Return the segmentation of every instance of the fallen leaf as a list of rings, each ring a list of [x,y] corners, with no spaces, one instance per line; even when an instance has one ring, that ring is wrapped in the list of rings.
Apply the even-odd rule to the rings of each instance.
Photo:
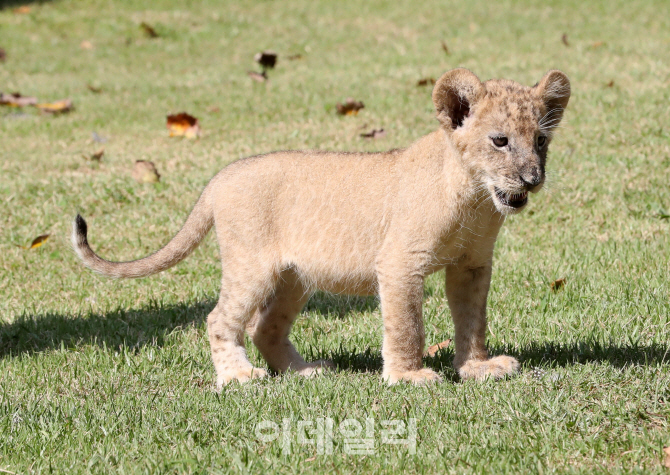
[[[597,41],[591,44],[592,48],[598,48],[604,45],[604,42],[602,41]]]
[[[213,113],[217,113],[221,111],[220,107],[216,106],[211,106],[207,108],[207,112]]]
[[[100,148],[100,149],[93,153],[89,155],[83,155],[83,157],[87,160],[96,162],[100,162],[104,154],[104,148]]]
[[[608,82],[605,86],[605,87],[610,88],[612,88],[613,87],[615,83],[614,80],[612,80]]]
[[[196,138],[200,136],[200,128],[198,119],[184,112],[173,115],[167,115],[167,128],[170,130],[169,137],[182,136],[191,139]]]
[[[82,49],[91,50],[94,48],[93,44],[89,41],[87,40],[85,40],[80,43],[80,46]]]
[[[134,165],[132,173],[132,177],[139,183],[155,183],[159,182],[160,176],[153,162],[149,161],[137,160]]]
[[[65,99],[49,103],[39,103],[35,106],[42,111],[47,113],[56,114],[65,113],[71,111],[73,108],[73,102],[69,99]]]
[[[37,104],[37,98],[35,97],[23,96],[17,92],[15,93],[0,93],[0,105],[4,105],[12,107],[22,107],[29,106]]]
[[[561,40],[565,46],[569,46],[568,38],[566,33],[563,33]]]
[[[152,26],[151,26],[145,22],[140,23],[140,27],[144,32],[147,37],[151,38],[155,38],[159,37],[159,35]]]
[[[277,60],[277,53],[272,51],[263,51],[258,53],[254,56],[254,60],[260,64],[264,69],[271,69],[275,67]]]
[[[382,138],[386,136],[386,132],[383,128],[381,129],[374,129],[367,133],[364,133],[360,134],[361,137],[366,138],[373,139]]]
[[[439,350],[443,349],[449,346],[452,340],[448,339],[444,341],[431,346],[427,349],[426,350],[423,355],[425,357],[435,357]]]
[[[444,52],[448,55],[450,54],[449,48],[448,47],[445,41],[441,41],[441,46]]]
[[[6,51],[2,48],[0,48],[0,62],[4,62],[6,59]]]
[[[419,80],[416,85],[418,87],[430,85],[434,85],[436,82],[435,78],[429,77],[428,78],[424,78]]]
[[[305,459],[305,462],[311,462],[315,460],[316,460],[316,456],[312,456],[314,457],[311,457],[307,459]]]
[[[663,463],[664,467],[669,468],[670,468],[670,446],[666,447],[663,447],[663,452],[665,457]]]
[[[338,103],[336,105],[337,113],[341,115],[357,115],[360,109],[364,108],[364,105],[362,101],[355,101],[351,98],[347,98],[344,104]]]
[[[25,5],[14,9],[13,12],[17,14],[26,14],[30,13],[32,7]]]
[[[298,53],[299,54],[296,54],[290,55],[285,58],[288,60],[297,60],[302,59],[303,55]]]
[[[559,290],[564,286],[566,282],[566,278],[560,278],[551,283],[550,286],[551,290],[555,292]]]
[[[97,87],[90,84],[87,84],[87,89],[92,92],[97,94],[102,92],[103,91],[101,87]]]
[[[267,81],[268,77],[265,71],[261,73],[260,73],[253,71],[248,71],[247,73],[250,78],[258,82],[263,82]]]
[[[26,250],[28,250],[38,248],[44,244],[49,238],[51,234],[45,234],[37,237],[33,240],[29,246],[25,246],[17,245],[17,247],[20,247]]]

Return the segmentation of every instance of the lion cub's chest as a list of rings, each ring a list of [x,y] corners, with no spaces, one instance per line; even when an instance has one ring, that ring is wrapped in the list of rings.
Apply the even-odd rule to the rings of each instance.
[[[446,229],[435,243],[435,261],[430,267],[430,272],[434,272],[447,265],[455,264],[476,267],[483,265],[491,259],[496,240],[501,227],[504,222],[504,217],[496,213],[484,213],[473,217],[469,216],[454,223],[451,227]]]

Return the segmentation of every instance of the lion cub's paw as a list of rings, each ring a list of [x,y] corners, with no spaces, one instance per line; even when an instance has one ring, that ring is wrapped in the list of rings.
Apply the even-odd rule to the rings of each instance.
[[[491,377],[495,379],[500,379],[506,376],[514,374],[519,371],[519,362],[514,358],[508,356],[502,355],[482,361],[469,360],[464,363],[458,370],[461,379],[472,379],[481,381]]]
[[[422,385],[434,383],[442,381],[442,376],[428,368],[423,368],[423,369],[411,371],[390,371],[384,373],[383,378],[391,385],[395,384],[401,381],[405,381],[410,382],[416,385]]]
[[[318,360],[313,362],[300,365],[300,366],[293,367],[289,368],[293,370],[299,375],[309,377],[321,374],[326,371],[335,369],[335,365],[331,361],[327,360]]]
[[[267,371],[263,369],[254,367],[244,367],[225,371],[218,375],[217,382],[217,388],[220,388],[230,382],[235,381],[242,383],[246,382],[252,379],[258,379],[267,377],[268,375]]]

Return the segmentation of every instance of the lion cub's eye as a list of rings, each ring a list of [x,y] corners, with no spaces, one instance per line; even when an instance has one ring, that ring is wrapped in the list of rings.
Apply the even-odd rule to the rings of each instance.
[[[504,136],[495,136],[497,137],[492,137],[491,139],[494,145],[498,147],[503,147],[507,145],[508,143],[508,138]]]
[[[538,136],[537,143],[539,148],[541,148],[545,145],[546,141],[546,136]]]

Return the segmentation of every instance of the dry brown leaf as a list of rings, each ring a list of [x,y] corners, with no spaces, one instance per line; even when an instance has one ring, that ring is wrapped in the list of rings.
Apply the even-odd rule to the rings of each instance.
[[[92,92],[97,94],[102,92],[103,91],[101,87],[97,87],[90,84],[87,84],[87,89]]]
[[[448,47],[445,41],[441,41],[441,46],[444,52],[448,55],[450,54],[449,48]]]
[[[668,447],[663,447],[664,459],[663,466],[667,468],[670,468],[670,446],[666,446]]]
[[[72,100],[68,99],[64,99],[50,103],[40,103],[36,104],[37,108],[44,112],[53,114],[57,114],[69,112],[73,109],[73,104]]]
[[[218,113],[221,111],[220,107],[216,106],[211,106],[207,108],[207,112],[214,113]]]
[[[444,341],[431,346],[427,349],[426,350],[423,355],[425,357],[435,357],[436,355],[440,350],[445,348],[449,346],[452,340],[448,339]]]
[[[297,60],[302,59],[303,55],[299,53],[297,54],[290,55],[285,58],[288,60]]]
[[[33,249],[41,247],[49,238],[51,234],[45,234],[39,236],[33,240],[28,248],[29,249]]]
[[[6,51],[2,48],[0,48],[0,62],[4,62],[6,60],[7,54],[6,56]]]
[[[359,135],[364,138],[373,139],[382,138],[386,136],[386,131],[382,128],[380,129],[374,129],[367,133],[363,133]]]
[[[436,81],[435,79],[431,77],[427,77],[427,78],[420,79],[417,83],[417,87],[427,86],[429,85],[433,85],[437,82]]]
[[[563,33],[561,39],[561,40],[565,46],[569,46],[568,38],[566,33]]]
[[[337,113],[341,115],[357,115],[359,110],[365,107],[362,101],[356,101],[351,98],[347,98],[344,104],[338,103],[336,105]]]
[[[100,148],[100,149],[93,153],[89,155],[83,155],[83,157],[87,160],[96,162],[100,162],[104,154],[104,148]]]
[[[200,136],[200,128],[198,119],[184,112],[173,115],[167,115],[167,127],[170,132],[170,137],[181,136],[191,139],[196,138]]]
[[[14,9],[13,12],[17,14],[26,14],[30,13],[32,7],[25,5]]]
[[[132,177],[139,183],[155,183],[159,182],[160,176],[153,162],[149,161],[137,160],[134,165],[132,173]]]
[[[550,286],[551,290],[555,292],[559,290],[564,286],[566,282],[566,278],[560,278],[551,283]]]
[[[276,52],[272,51],[263,51],[258,53],[254,56],[254,60],[262,66],[264,70],[267,69],[271,69],[275,67],[277,60],[278,56]]]
[[[604,45],[604,42],[602,41],[597,41],[591,44],[592,48],[596,49]]]
[[[146,23],[147,22],[141,22],[140,27],[148,38],[156,38],[160,36],[153,27]]]
[[[316,456],[315,456],[305,459],[305,462],[311,462],[315,460],[316,460]]]
[[[42,246],[49,238],[51,234],[45,234],[37,237],[32,241],[30,245],[26,246],[17,245],[17,247],[21,247],[23,249],[28,250],[38,248]]]
[[[605,87],[610,88],[614,87],[615,82],[613,81],[615,80],[612,80],[608,82],[605,86]]]
[[[0,105],[4,105],[12,107],[22,107],[29,106],[37,104],[37,98],[35,97],[23,96],[17,92],[15,93],[0,93]]]
[[[248,71],[247,73],[250,78],[258,82],[263,82],[267,81],[268,77],[265,71],[261,73],[260,73],[253,71]]]
[[[85,40],[80,43],[80,47],[83,49],[87,50],[91,50],[95,47],[93,45],[90,41],[86,40]]]

